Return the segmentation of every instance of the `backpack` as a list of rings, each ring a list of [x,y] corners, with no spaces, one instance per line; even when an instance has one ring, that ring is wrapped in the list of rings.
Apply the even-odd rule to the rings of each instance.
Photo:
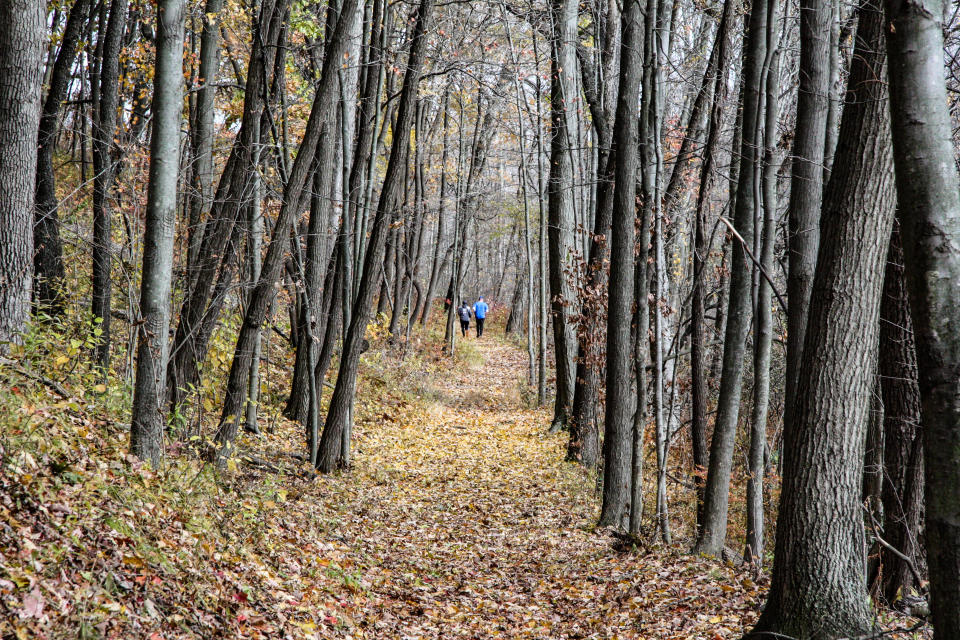
[[[471,313],[469,307],[465,306],[461,306],[458,310],[458,314],[461,321],[469,321],[471,318]]]

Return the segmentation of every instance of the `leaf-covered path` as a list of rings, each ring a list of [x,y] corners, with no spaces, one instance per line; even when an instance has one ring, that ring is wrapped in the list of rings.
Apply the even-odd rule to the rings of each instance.
[[[434,393],[424,399],[424,408],[395,421],[385,420],[359,433],[357,464],[348,482],[334,482],[341,493],[326,496],[324,501],[343,515],[337,530],[337,545],[356,569],[355,632],[367,638],[735,638],[755,616],[758,593],[751,580],[726,567],[659,550],[655,553],[619,553],[613,549],[608,531],[594,531],[596,498],[591,481],[563,459],[563,436],[546,434],[549,412],[521,407],[520,392],[526,369],[525,354],[499,341],[469,339],[480,360],[433,381]]]

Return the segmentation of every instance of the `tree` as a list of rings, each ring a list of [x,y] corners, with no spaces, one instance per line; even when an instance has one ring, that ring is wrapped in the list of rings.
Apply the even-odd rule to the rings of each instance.
[[[722,551],[726,536],[730,475],[741,400],[743,365],[747,335],[750,323],[751,278],[746,250],[752,248],[754,235],[754,219],[760,203],[755,194],[755,180],[759,180],[761,141],[757,138],[761,130],[761,96],[763,92],[763,73],[767,51],[767,24],[770,2],[766,0],[753,0],[750,8],[748,29],[745,43],[742,87],[743,101],[739,171],[734,224],[740,238],[734,241],[731,260],[730,288],[719,397],[705,490],[703,523],[695,548],[695,552],[718,556]]]
[[[631,428],[633,405],[631,394],[632,352],[631,345],[634,296],[634,267],[637,172],[639,163],[637,141],[638,136],[637,105],[642,75],[642,46],[644,39],[641,0],[632,0],[624,4],[622,15],[622,37],[619,87],[613,141],[614,190],[612,212],[609,303],[607,318],[607,340],[606,395],[604,453],[604,486],[601,525],[620,526],[625,515],[629,515],[630,487]]]
[[[885,55],[882,48],[883,15],[870,0],[862,0],[834,167],[823,200],[821,239],[803,353],[817,355],[803,359],[798,379],[796,410],[784,431],[782,483],[771,591],[753,636],[764,639],[777,633],[800,639],[848,637],[864,633],[870,629],[871,615],[865,577],[864,530],[861,497],[865,433],[877,353],[879,311],[885,260],[895,210],[889,119],[885,82]]]
[[[887,45],[890,61],[890,98],[899,211],[917,349],[919,376],[926,484],[926,538],[933,624],[937,640],[960,637],[960,422],[960,335],[956,327],[960,304],[960,249],[956,243],[960,228],[960,190],[951,141],[951,124],[943,75],[943,3],[935,0],[910,3],[899,0],[886,0]]]
[[[159,0],[157,8],[157,47],[152,107],[153,117],[150,154],[150,174],[147,204],[138,336],[137,365],[132,414],[130,448],[133,454],[156,465],[162,456],[166,373],[169,350],[170,304],[174,255],[174,234],[176,217],[181,115],[183,109],[182,88],[182,74],[184,11],[184,0]]]
[[[76,0],[70,10],[58,53],[51,72],[49,88],[43,103],[37,142],[38,151],[35,196],[34,244],[35,248],[34,266],[35,276],[33,297],[37,308],[49,314],[56,315],[62,312],[64,302],[62,289],[64,273],[56,183],[53,159],[59,125],[61,106],[67,94],[82,28],[87,20],[90,4],[88,0]]]
[[[41,111],[42,53],[45,28],[43,4],[23,0],[0,3],[0,150],[0,201],[3,205],[0,209],[0,353],[6,353],[8,341],[18,341],[29,319],[33,274],[33,253],[34,187],[37,159],[37,134]]]
[[[568,278],[573,242],[575,195],[573,191],[573,165],[571,155],[575,124],[573,120],[578,98],[575,81],[577,65],[575,51],[578,3],[574,0],[552,0],[551,5],[553,28],[551,39],[551,93],[550,167],[548,185],[548,241],[550,304],[553,333],[557,385],[552,429],[566,428],[570,415],[573,401],[576,347],[575,338],[569,315],[569,307],[573,302]]]
[[[100,4],[98,36],[94,63],[91,67],[91,87],[94,112],[92,129],[93,185],[93,226],[92,315],[99,320],[100,333],[95,352],[95,362],[104,371],[109,365],[112,285],[111,272],[113,264],[112,215],[110,203],[110,194],[115,176],[115,140],[119,99],[119,62],[128,4],[128,0],[111,0],[108,15],[106,2]]]
[[[401,177],[405,167],[421,71],[427,43],[427,33],[432,19],[434,0],[421,0],[417,9],[409,56],[400,97],[389,160],[365,258],[357,296],[352,312],[352,316],[342,350],[339,372],[325,423],[317,457],[317,468],[324,473],[329,473],[340,467],[344,459],[342,441],[352,410],[356,386],[357,367],[370,315],[375,285],[379,282],[384,250],[390,220],[397,205],[403,188]]]

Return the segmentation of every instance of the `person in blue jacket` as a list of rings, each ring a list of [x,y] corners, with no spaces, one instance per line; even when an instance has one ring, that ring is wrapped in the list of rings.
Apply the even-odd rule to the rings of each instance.
[[[477,338],[482,337],[485,317],[489,308],[487,304],[484,300],[483,296],[480,296],[475,304],[473,309],[477,324],[476,331]]]

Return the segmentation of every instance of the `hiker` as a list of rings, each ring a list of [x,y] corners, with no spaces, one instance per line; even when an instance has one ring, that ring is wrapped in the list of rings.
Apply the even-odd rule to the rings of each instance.
[[[469,328],[471,316],[471,309],[464,300],[461,305],[457,310],[457,313],[460,320],[462,335],[465,337]]]
[[[489,308],[482,295],[480,296],[474,306],[473,309],[477,322],[477,338],[482,337],[485,317]]]

